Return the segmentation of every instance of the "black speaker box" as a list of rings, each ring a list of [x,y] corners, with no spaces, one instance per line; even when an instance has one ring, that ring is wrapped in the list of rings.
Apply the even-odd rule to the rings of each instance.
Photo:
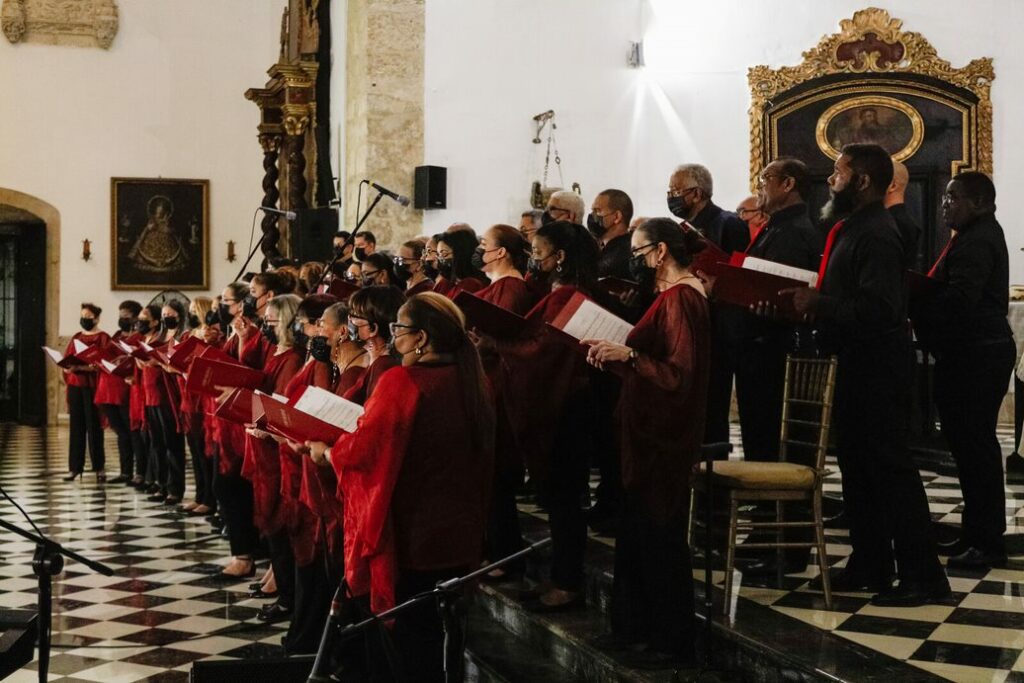
[[[289,225],[289,242],[291,258],[301,263],[309,261],[324,261],[332,258],[333,238],[338,229],[338,210],[333,208],[298,209],[296,219]]]
[[[303,655],[289,658],[236,660],[198,661],[193,664],[190,676],[191,683],[223,683],[231,681],[244,681],[248,683],[305,683],[313,669],[314,655]]]
[[[446,208],[446,181],[447,171],[446,167],[430,166],[417,166],[415,172],[414,207],[420,209],[441,209]]]

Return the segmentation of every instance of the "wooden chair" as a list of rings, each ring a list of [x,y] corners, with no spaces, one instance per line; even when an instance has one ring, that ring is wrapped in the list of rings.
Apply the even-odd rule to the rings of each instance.
[[[816,548],[826,607],[832,609],[832,599],[822,517],[822,483],[826,473],[824,466],[829,435],[836,368],[836,358],[801,358],[790,355],[787,359],[780,441],[780,462],[732,461],[713,462],[711,484],[714,490],[728,492],[730,512],[724,588],[724,610],[727,614],[732,590],[737,533],[768,529],[775,530],[776,542],[750,542],[742,544],[744,548],[775,548],[781,573],[784,548]],[[775,517],[773,521],[739,520],[740,503],[775,502]],[[783,504],[792,501],[806,501],[812,504],[813,520],[785,522]],[[785,529],[814,527],[815,541],[787,542],[783,536]],[[800,449],[810,454],[811,466],[788,462],[791,451]],[[701,474],[694,478],[694,490],[708,495],[705,479],[707,464],[701,464]],[[693,530],[693,495],[691,497],[690,536]]]

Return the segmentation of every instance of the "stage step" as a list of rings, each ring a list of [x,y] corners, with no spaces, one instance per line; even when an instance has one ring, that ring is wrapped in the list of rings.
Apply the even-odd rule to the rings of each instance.
[[[465,658],[466,664],[465,683],[575,683],[579,680],[550,659],[541,656],[538,652],[487,615],[482,608],[472,606],[469,616],[469,633]]]

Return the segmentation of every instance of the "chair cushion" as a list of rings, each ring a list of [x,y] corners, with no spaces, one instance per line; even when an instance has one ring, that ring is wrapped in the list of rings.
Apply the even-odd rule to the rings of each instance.
[[[815,472],[813,468],[791,463],[735,461],[714,461],[713,466],[713,474],[716,485],[737,489],[778,490],[809,490],[815,486]],[[701,473],[706,472],[706,464],[701,463]]]

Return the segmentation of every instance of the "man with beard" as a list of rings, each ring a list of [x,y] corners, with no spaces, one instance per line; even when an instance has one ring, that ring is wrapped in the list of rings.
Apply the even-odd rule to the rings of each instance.
[[[746,249],[750,240],[749,228],[746,223],[735,214],[724,210],[712,202],[713,186],[712,176],[707,168],[698,164],[685,164],[678,167],[670,177],[667,199],[668,209],[673,215],[690,223],[705,237],[729,254]],[[716,307],[711,310],[712,332],[711,363],[704,443],[729,442],[729,419],[735,362],[736,346],[742,325],[742,311]]]
[[[822,213],[825,221],[836,221],[827,237],[816,288],[799,287],[782,291],[792,297],[797,311],[815,319],[822,351],[838,355],[834,410],[838,460],[842,476],[844,501],[850,520],[850,542],[853,548],[847,567],[830,572],[833,591],[877,591],[871,602],[876,606],[915,607],[949,597],[951,589],[938,560],[925,489],[907,448],[908,335],[903,292],[903,250],[894,222],[881,202],[893,176],[891,158],[882,147],[872,144],[846,144],[828,180],[831,198]],[[894,559],[898,584],[892,584]]]
[[[947,226],[955,232],[928,275],[947,283],[942,289],[912,304],[911,314],[918,337],[934,354],[935,399],[944,435],[957,466],[964,500],[963,522],[960,541],[945,549],[951,556],[947,566],[975,568],[1005,564],[1007,556],[1003,537],[1006,527],[1002,456],[996,432],[999,410],[1016,357],[1016,348],[1007,319],[1009,296],[1008,257],[1004,232],[995,217],[995,189],[991,180],[980,172],[966,172],[955,177],[948,185],[942,201],[942,215]]]

